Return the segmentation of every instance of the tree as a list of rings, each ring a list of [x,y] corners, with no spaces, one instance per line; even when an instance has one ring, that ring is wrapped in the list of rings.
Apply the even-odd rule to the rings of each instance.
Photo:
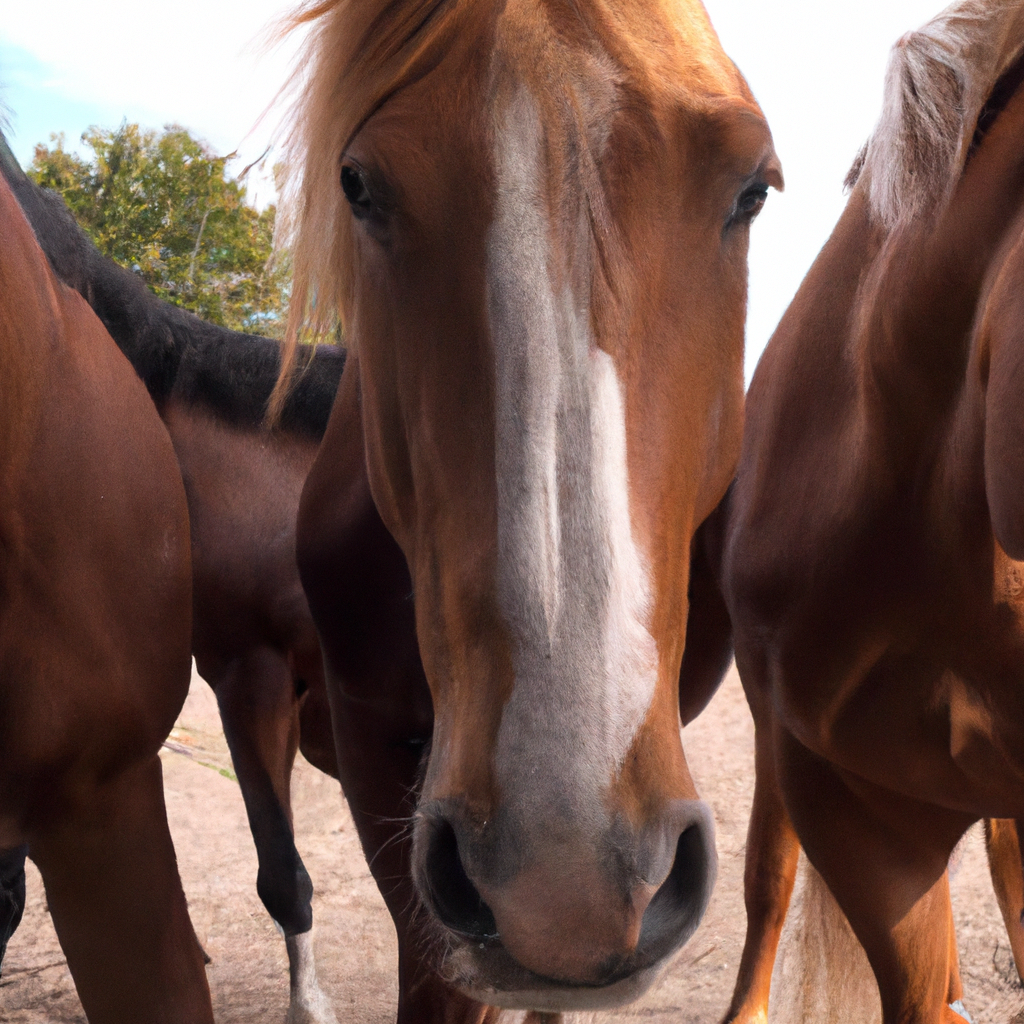
[[[190,309],[206,320],[234,329],[273,336],[283,335],[288,295],[289,270],[287,257],[272,250],[275,207],[259,211],[247,204],[243,184],[226,176],[225,166],[230,157],[218,157],[180,126],[167,126],[161,134],[142,130],[135,124],[123,123],[116,131],[92,128],[81,137],[95,155],[89,161],[65,150],[64,135],[51,135],[51,146],[37,145],[28,175],[39,185],[57,191],[102,252],[140,275],[159,297]]]

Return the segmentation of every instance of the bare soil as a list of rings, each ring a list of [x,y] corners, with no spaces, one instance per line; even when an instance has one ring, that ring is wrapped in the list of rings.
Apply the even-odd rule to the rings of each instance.
[[[195,930],[212,960],[208,972],[219,1024],[283,1023],[288,999],[285,946],[255,893],[256,857],[212,693],[196,678],[163,760],[168,811]],[[719,860],[718,886],[701,927],[653,991],[624,1011],[599,1015],[600,1020],[717,1024],[729,1003],[745,927],[742,893],[743,856],[753,783],[753,726],[734,670],[706,712],[684,732],[684,745],[697,786],[715,811]],[[321,981],[344,1024],[389,1024],[394,1020],[396,949],[392,925],[368,871],[338,785],[299,758],[293,782],[297,844],[314,882],[317,956]],[[980,831],[969,833],[953,886],[966,1003],[977,1024],[1008,1024],[1024,1007],[1024,1001],[992,891]],[[85,1019],[48,915],[40,875],[29,865],[28,902],[23,923],[9,945],[0,986],[0,1021],[16,1024],[84,1024]]]

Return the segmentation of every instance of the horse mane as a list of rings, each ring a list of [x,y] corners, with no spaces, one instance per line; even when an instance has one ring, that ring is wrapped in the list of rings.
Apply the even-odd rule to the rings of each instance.
[[[282,353],[280,341],[237,332],[206,322],[190,312],[155,297],[140,277],[101,254],[76,221],[59,195],[34,184],[22,170],[0,134],[0,173],[7,179],[57,277],[84,297],[99,317],[159,406],[172,397],[206,408],[221,421],[249,429],[263,427],[269,400],[278,377]],[[303,359],[304,366],[280,414],[281,428],[319,438],[324,434],[345,359],[342,350],[324,344]]]
[[[886,73],[882,114],[876,128],[846,178],[850,189],[865,172],[871,210],[884,227],[889,230],[939,212],[947,202],[967,162],[987,102],[999,80],[1016,61],[1024,47],[1024,0],[958,0],[921,28],[902,37],[893,48]]]

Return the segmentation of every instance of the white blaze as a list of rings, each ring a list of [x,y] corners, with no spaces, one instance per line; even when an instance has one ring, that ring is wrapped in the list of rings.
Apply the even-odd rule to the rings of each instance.
[[[550,797],[593,808],[595,796],[621,764],[652,702],[658,666],[657,647],[650,633],[650,575],[631,528],[624,398],[612,356],[595,345],[590,326],[590,247],[583,200],[574,267],[552,267],[552,239],[558,228],[550,223],[540,119],[533,98],[521,87],[500,113],[495,123],[497,196],[488,245],[489,312],[496,367],[496,452],[500,606],[513,641],[515,685],[504,711],[498,739],[499,783],[530,803]],[[555,269],[562,284],[556,289],[552,281]]]

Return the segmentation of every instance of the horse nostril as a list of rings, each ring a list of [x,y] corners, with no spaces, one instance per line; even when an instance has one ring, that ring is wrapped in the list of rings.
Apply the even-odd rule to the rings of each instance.
[[[457,836],[450,822],[442,818],[426,818],[425,854],[420,874],[421,894],[437,918],[448,928],[462,936],[477,941],[497,939],[497,929],[494,916],[467,875],[459,852]]]
[[[644,913],[637,952],[646,961],[653,962],[680,948],[696,929],[708,905],[717,873],[717,863],[711,818],[695,801],[689,812],[690,821],[678,837],[674,861],[668,875],[651,900]]]

